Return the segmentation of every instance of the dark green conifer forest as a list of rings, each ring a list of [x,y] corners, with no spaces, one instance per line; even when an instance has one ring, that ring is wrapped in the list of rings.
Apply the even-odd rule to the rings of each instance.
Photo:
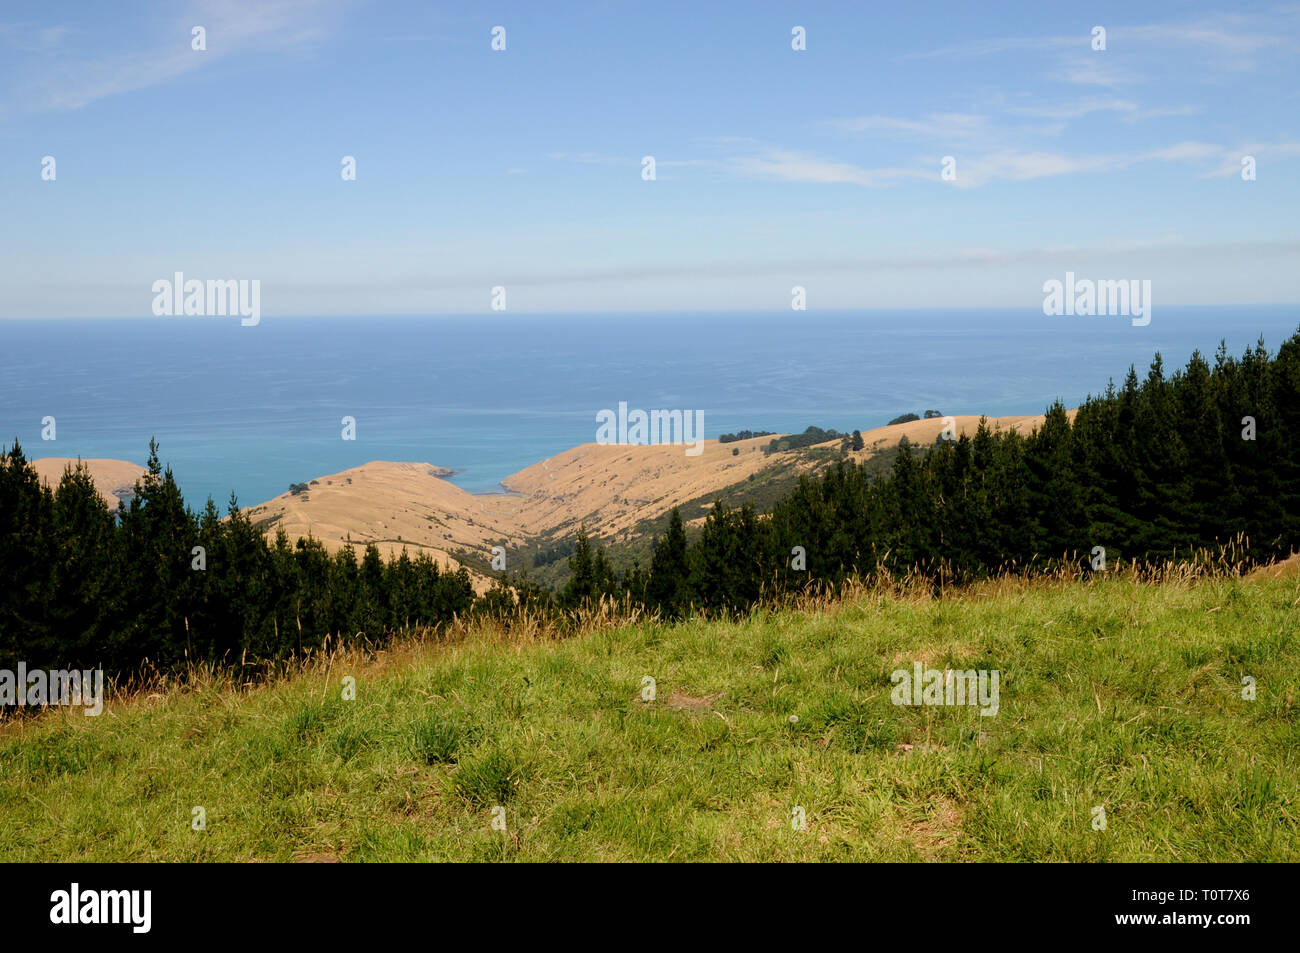
[[[130,502],[111,512],[82,467],[68,471],[54,490],[42,484],[17,442],[0,459],[0,667],[103,668],[111,674],[178,669],[193,661],[229,665],[292,659],[330,642],[381,641],[416,627],[437,629],[476,612],[508,619],[521,611],[563,618],[604,599],[678,618],[694,612],[744,612],[760,601],[880,572],[907,573],[958,584],[1004,572],[1049,571],[1066,563],[1089,568],[1095,547],[1104,548],[1108,564],[1193,559],[1236,541],[1246,562],[1264,562],[1293,553],[1300,532],[1300,332],[1270,355],[1262,341],[1237,359],[1220,347],[1212,362],[1195,353],[1185,368],[1167,375],[1159,355],[1142,378],[1131,368],[1123,383],[1083,402],[1072,424],[1062,404],[1049,406],[1044,424],[1030,436],[979,429],[975,434],[901,451],[888,475],[873,478],[867,467],[844,460],[801,482],[768,513],[716,504],[692,539],[675,511],[648,565],[616,572],[602,546],[581,528],[573,545],[568,583],[553,594],[516,575],[477,598],[467,571],[443,572],[426,554],[384,560],[374,546],[329,553],[318,540],[265,537],[231,499],[224,519],[211,500],[197,513],[187,507],[170,469],[161,467],[156,444]]]

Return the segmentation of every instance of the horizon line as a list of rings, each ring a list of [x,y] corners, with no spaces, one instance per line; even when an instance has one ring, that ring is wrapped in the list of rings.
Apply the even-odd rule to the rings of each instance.
[[[633,315],[753,315],[879,313],[930,311],[941,312],[983,312],[988,311],[1041,312],[1041,305],[913,305],[822,307],[797,311],[787,308],[723,308],[677,309],[631,308],[616,310],[581,309],[550,310],[464,311],[350,312],[308,312],[262,313],[261,319],[423,318],[428,319],[494,317],[536,317],[559,316],[563,317]],[[239,315],[155,315],[151,314],[105,315],[0,315],[0,321],[165,321],[172,322],[237,317]],[[1177,303],[1163,304],[1164,309],[1222,308],[1298,308],[1299,301]],[[1042,315],[1055,318],[1059,315]]]

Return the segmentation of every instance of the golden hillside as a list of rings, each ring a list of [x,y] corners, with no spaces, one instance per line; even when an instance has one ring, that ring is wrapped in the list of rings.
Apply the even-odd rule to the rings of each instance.
[[[283,528],[291,540],[310,535],[334,551],[350,541],[359,548],[372,542],[385,554],[428,552],[440,565],[456,568],[461,564],[450,554],[456,550],[477,550],[487,555],[493,545],[515,546],[524,540],[514,528],[510,513],[521,501],[505,495],[487,496],[469,494],[442,477],[449,472],[426,463],[375,461],[311,481],[301,493],[286,493],[264,503],[245,509],[250,518],[270,535]]]
[[[375,461],[310,481],[300,493],[289,492],[245,510],[251,519],[269,535],[283,528],[291,540],[311,535],[333,551],[350,542],[359,548],[372,542],[385,554],[429,552],[440,564],[454,569],[461,565],[453,553],[474,552],[489,560],[492,546],[503,545],[510,551],[533,540],[575,532],[584,522],[591,534],[607,539],[625,538],[640,521],[660,517],[675,507],[719,493],[765,471],[781,468],[796,472],[820,465],[805,449],[764,455],[763,449],[773,438],[769,436],[723,444],[707,439],[699,456],[687,456],[683,445],[618,445],[584,444],[527,467],[503,481],[508,493],[470,494],[446,480],[452,472],[426,463]],[[903,437],[916,444],[933,444],[945,427],[944,418],[933,418],[863,431],[865,449],[849,455],[860,462],[898,444]],[[102,493],[109,493],[132,485],[144,469],[122,460],[86,460]],[[1025,434],[1043,422],[1041,414],[989,418],[994,430],[1015,429]],[[43,477],[57,481],[68,461],[48,458],[35,462]],[[976,414],[952,417],[955,432],[973,434],[980,419]],[[476,586],[483,588],[488,580],[475,573]],[[821,446],[838,449],[838,439]]]
[[[863,431],[864,450],[849,455],[860,462],[887,447],[896,446],[905,435],[911,443],[927,445],[934,443],[945,428],[945,418],[930,418]],[[1026,435],[1042,424],[1045,419],[1043,415],[1017,415],[986,418],[991,431],[1014,430]],[[957,436],[964,434],[974,436],[981,419],[980,415],[952,415],[954,430]],[[1067,411],[1067,415],[1072,422],[1078,410],[1072,409]]]
[[[129,498],[137,480],[148,472],[145,468],[131,462],[113,459],[88,459],[80,461],[86,465],[98,492],[112,510],[116,510],[121,497]],[[53,488],[57,486],[67,468],[76,466],[78,460],[71,458],[42,458],[32,461],[33,466],[42,480]]]
[[[249,514],[271,532],[282,526],[291,538],[309,533],[334,548],[349,537],[358,545],[373,542],[386,552],[425,549],[453,563],[452,551],[473,550],[488,558],[493,544],[511,548],[532,539],[573,532],[583,523],[595,535],[608,539],[626,535],[639,521],[660,517],[676,507],[746,481],[750,476],[779,466],[810,470],[818,464],[801,450],[764,455],[770,436],[723,444],[708,439],[700,456],[687,456],[682,445],[618,445],[584,444],[530,466],[503,481],[507,494],[470,494],[439,477],[429,464],[374,462],[315,480],[303,494],[284,494],[250,509]],[[864,431],[865,450],[850,455],[860,462],[906,438],[917,444],[933,443],[944,427],[944,420],[936,418]],[[1028,432],[1043,421],[1041,415],[989,418],[990,427]],[[980,419],[976,414],[953,417],[956,433],[973,433]],[[839,440],[823,445],[837,448]]]

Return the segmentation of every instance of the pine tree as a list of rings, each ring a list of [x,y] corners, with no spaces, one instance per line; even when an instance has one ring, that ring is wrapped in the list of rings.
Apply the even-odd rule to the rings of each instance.
[[[0,580],[0,659],[15,663],[23,658],[33,665],[50,660],[50,652],[54,651],[48,617],[53,597],[51,571],[53,556],[53,493],[41,482],[16,439],[10,452],[0,456]]]
[[[584,524],[579,527],[574,554],[568,561],[570,577],[561,593],[560,602],[566,608],[577,608],[591,603],[599,599],[599,582],[595,558],[589,537]]]
[[[647,592],[649,604],[667,618],[676,618],[684,614],[689,602],[688,583],[687,540],[679,509],[675,507],[670,516],[668,528],[664,536],[654,542]]]
[[[103,662],[101,646],[106,642],[112,617],[111,605],[115,597],[113,553],[114,519],[98,492],[87,467],[79,460],[75,467],[66,469],[53,498],[52,538],[50,544],[52,583],[49,608],[51,655],[62,659],[63,664],[86,668]]]

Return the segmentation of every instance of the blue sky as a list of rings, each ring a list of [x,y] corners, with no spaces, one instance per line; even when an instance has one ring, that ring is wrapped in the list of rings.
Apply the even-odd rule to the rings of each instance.
[[[510,311],[784,309],[794,283],[806,286],[809,308],[1041,306],[1043,282],[1072,270],[1084,277],[1152,279],[1154,305],[1300,302],[1300,4],[1099,3],[1073,4],[654,3],[453,4],[217,0],[195,3],[6,4],[0,16],[0,317],[149,316],[153,281],[183,270],[187,277],[260,279],[263,314],[488,313],[492,285],[506,286]],[[357,181],[341,180],[342,156],[356,156]],[[1257,181],[1240,178],[1242,155],[1256,157]],[[642,181],[641,157],[656,157],[657,180]],[[506,27],[507,50],[490,49],[493,26]],[[940,179],[942,157],[956,158],[956,181]],[[207,51],[191,50],[193,26],[205,27]],[[793,26],[806,28],[807,50],[791,50]],[[1095,25],[1106,27],[1106,51],[1090,48]],[[45,155],[56,157],[57,179],[40,178]]]

